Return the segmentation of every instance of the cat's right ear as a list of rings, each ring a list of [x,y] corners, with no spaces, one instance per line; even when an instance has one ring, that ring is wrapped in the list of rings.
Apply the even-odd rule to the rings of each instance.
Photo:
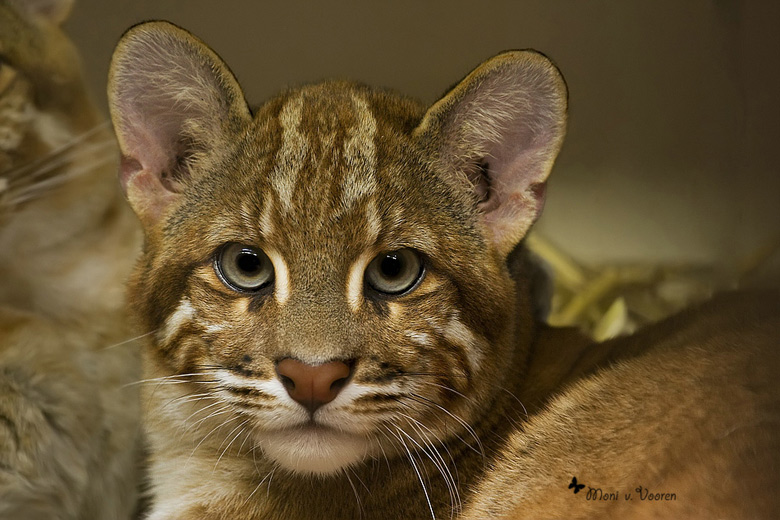
[[[206,45],[188,32],[168,22],[149,22],[130,28],[120,40],[113,55],[109,72],[108,95],[110,112],[121,151],[120,182],[132,207],[146,228],[153,226],[164,216],[191,179],[193,160],[226,144],[229,135],[234,135],[251,117],[250,109],[234,76],[222,60]]]

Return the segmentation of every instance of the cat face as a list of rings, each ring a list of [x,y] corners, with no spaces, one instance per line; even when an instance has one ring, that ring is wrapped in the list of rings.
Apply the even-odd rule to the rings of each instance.
[[[345,84],[325,84],[292,93],[277,100],[261,112],[228,150],[193,167],[193,174],[203,180],[183,190],[182,199],[162,232],[164,247],[154,253],[151,277],[142,297],[161,311],[162,321],[148,324],[159,331],[158,349],[171,368],[181,373],[203,372],[212,381],[208,389],[248,418],[264,448],[286,466],[326,472],[374,453],[384,436],[398,435],[391,425],[410,415],[435,438],[443,435],[441,428],[454,429],[446,412],[465,417],[480,395],[478,382],[495,354],[494,346],[506,343],[504,323],[510,321],[504,302],[511,300],[511,282],[477,230],[475,214],[454,204],[459,194],[437,179],[408,133],[420,115],[416,107],[402,102],[397,113],[382,114],[369,108],[385,101],[382,96]],[[342,375],[322,384],[343,386],[333,400],[316,408],[295,401],[278,363],[288,358],[315,367],[337,360],[345,365]],[[172,294],[168,288],[175,278],[179,290]]]
[[[344,82],[328,82],[293,90],[276,97],[251,114],[232,75],[213,52],[189,34],[168,24],[154,23],[133,28],[123,39],[114,56],[109,87],[112,115],[124,158],[119,178],[146,231],[146,249],[131,286],[131,299],[140,322],[152,333],[146,358],[152,373],[181,378],[187,388],[179,401],[192,404],[185,394],[202,396],[219,415],[204,424],[226,425],[277,464],[293,472],[328,474],[370,457],[392,457],[458,436],[468,438],[471,423],[498,390],[515,346],[514,287],[505,260],[540,211],[544,182],[562,139],[566,93],[556,69],[538,53],[506,53],[481,66],[430,109],[394,94]],[[169,410],[154,419],[180,421],[187,415]]]

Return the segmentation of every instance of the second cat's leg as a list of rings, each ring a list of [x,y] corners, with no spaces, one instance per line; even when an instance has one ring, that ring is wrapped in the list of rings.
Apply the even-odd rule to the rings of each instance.
[[[100,412],[90,373],[92,368],[62,326],[57,326],[39,317],[0,307],[0,517],[7,520],[80,519],[83,498],[89,482],[89,467],[94,454],[98,453],[93,443],[98,439],[96,428],[100,423]]]

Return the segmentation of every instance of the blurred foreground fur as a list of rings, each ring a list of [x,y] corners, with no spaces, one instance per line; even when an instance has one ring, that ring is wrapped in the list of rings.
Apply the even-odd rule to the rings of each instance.
[[[124,282],[139,246],[137,224],[115,183],[117,149],[110,127],[90,103],[82,81],[77,53],[59,27],[71,8],[69,0],[0,0],[0,518],[5,520],[84,519],[105,520],[130,518],[136,506],[140,439],[138,391],[134,384],[140,375],[137,346],[127,343],[130,333],[124,318]]]

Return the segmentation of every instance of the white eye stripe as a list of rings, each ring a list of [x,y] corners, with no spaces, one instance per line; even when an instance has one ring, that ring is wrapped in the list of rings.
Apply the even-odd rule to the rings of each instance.
[[[261,232],[266,238],[270,236],[274,233],[274,229],[272,217],[272,214],[274,210],[273,205],[273,197],[267,193],[264,198],[263,207],[260,215],[259,224]]]
[[[241,224],[244,228],[243,232],[248,233],[255,228],[254,215],[253,209],[247,201],[243,201],[241,204],[241,207],[238,213],[241,221]]]
[[[367,229],[366,243],[370,244],[374,244],[378,238],[381,230],[381,220],[378,213],[374,199],[367,202],[365,211],[366,215]]]
[[[346,289],[346,298],[350,309],[354,312],[358,312],[361,306],[363,289],[363,280],[365,269],[374,257],[374,253],[368,249],[356,260],[350,268],[347,278]]]
[[[204,331],[207,333],[212,334],[223,331],[227,328],[227,325],[223,323],[224,324],[209,324],[204,327]]]
[[[290,293],[290,287],[289,272],[286,264],[282,256],[275,249],[265,249],[265,253],[271,261],[274,267],[274,296],[277,302],[280,306],[285,304],[289,297]]]

